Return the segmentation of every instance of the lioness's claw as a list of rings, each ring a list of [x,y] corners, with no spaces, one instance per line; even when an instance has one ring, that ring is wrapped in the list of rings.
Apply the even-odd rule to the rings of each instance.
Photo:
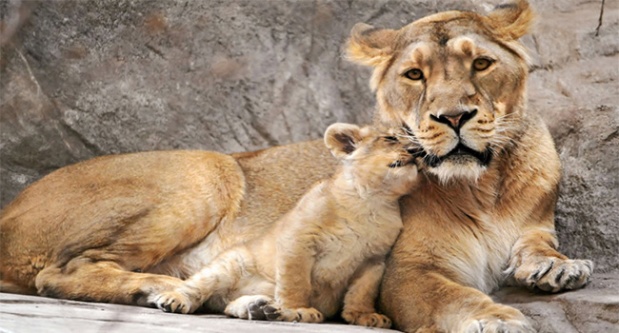
[[[543,257],[539,257],[532,260],[525,262],[513,270],[513,277],[517,283],[524,285],[532,289],[537,289],[548,292],[559,292],[565,290],[571,290],[580,288],[584,286],[588,283],[593,270],[593,263],[589,260],[576,260],[555,258]]]

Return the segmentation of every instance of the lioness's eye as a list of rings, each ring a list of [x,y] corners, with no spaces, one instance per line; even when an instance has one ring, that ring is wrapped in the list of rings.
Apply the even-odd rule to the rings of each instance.
[[[384,140],[388,142],[398,142],[398,141],[397,137],[393,136],[387,136],[383,137]]]
[[[477,71],[482,71],[488,68],[492,63],[493,62],[489,59],[485,58],[478,58],[474,60],[473,65],[473,69]]]
[[[423,72],[419,69],[412,69],[408,71],[403,75],[409,79],[414,80],[422,80],[424,77]]]

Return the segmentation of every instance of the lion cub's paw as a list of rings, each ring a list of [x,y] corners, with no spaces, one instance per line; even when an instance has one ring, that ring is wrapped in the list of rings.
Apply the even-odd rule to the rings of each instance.
[[[264,313],[267,319],[267,320],[274,321],[302,322],[307,323],[319,323],[324,321],[324,316],[321,312],[314,308],[301,308],[291,309],[283,308],[276,306],[272,305],[268,305],[264,307]]]
[[[342,311],[342,317],[347,323],[357,325],[369,327],[390,328],[392,324],[391,320],[386,316],[376,313],[368,313],[349,311]]]
[[[582,288],[589,282],[593,269],[593,262],[589,260],[576,260],[547,257],[538,257],[531,261],[524,262],[513,270],[513,277],[518,284],[525,285],[532,289],[536,288],[548,292],[557,292]]]
[[[274,300],[270,297],[263,295],[245,295],[247,296],[242,296],[231,302],[225,307],[224,313],[229,316],[243,319],[254,320],[266,320],[265,307],[274,307]]]
[[[181,313],[186,314],[195,312],[201,305],[197,297],[191,297],[186,294],[182,292],[176,291],[167,291],[161,293],[155,297],[155,303],[157,307],[165,312]]]

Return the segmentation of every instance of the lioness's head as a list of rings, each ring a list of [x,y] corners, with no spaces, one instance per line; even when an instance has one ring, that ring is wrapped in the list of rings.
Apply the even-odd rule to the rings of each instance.
[[[426,153],[427,170],[445,181],[452,178],[477,179],[491,162],[492,158],[511,140],[518,125],[519,116],[524,112],[526,80],[528,70],[526,50],[518,39],[527,32],[532,22],[533,14],[526,1],[519,1],[513,4],[502,5],[486,16],[470,12],[452,11],[435,14],[416,21],[398,30],[380,29],[364,24],[356,24],[346,48],[349,60],[374,67],[371,85],[377,96],[379,120],[395,124],[400,123],[413,135]]]
[[[343,164],[344,172],[349,176],[348,180],[355,183],[358,188],[363,188],[367,192],[380,192],[398,195],[403,195],[409,192],[417,177],[417,163],[421,161],[416,156],[419,152],[419,148],[393,130],[379,130],[367,126],[362,128],[351,124],[337,123],[328,127],[324,136],[325,143],[335,157],[341,160]]]

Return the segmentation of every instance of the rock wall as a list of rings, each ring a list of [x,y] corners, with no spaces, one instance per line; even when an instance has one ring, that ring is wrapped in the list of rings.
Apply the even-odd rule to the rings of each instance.
[[[342,57],[342,46],[355,22],[364,22],[383,27],[397,28],[424,15],[448,9],[487,9],[498,1],[378,0],[323,1],[319,0],[257,0],[151,1],[143,0],[39,1],[0,0],[1,31],[0,36],[0,205],[5,206],[25,186],[59,167],[99,155],[162,149],[204,149],[228,152],[254,150],[274,145],[318,138],[329,124],[336,121],[363,123],[371,121],[374,99],[368,87],[369,70],[347,63]],[[535,33],[525,38],[534,58],[530,82],[530,108],[542,113],[553,132],[564,166],[561,197],[558,204],[557,224],[562,250],[569,256],[595,259],[599,271],[619,271],[619,163],[618,98],[619,3],[607,0],[603,26],[595,37],[601,1],[560,0],[556,1],[531,1],[541,14]]]

